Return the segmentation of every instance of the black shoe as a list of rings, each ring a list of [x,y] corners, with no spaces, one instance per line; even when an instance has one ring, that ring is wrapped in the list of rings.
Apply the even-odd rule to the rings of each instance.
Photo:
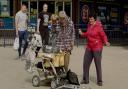
[[[97,82],[98,87],[99,86],[103,86],[103,83],[101,82]]]

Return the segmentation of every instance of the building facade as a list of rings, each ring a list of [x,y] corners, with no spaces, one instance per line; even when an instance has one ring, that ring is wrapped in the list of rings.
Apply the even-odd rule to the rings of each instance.
[[[105,30],[121,30],[128,31],[127,29],[128,25],[127,27],[128,20],[127,22],[128,16],[128,1],[126,0],[122,1],[124,0],[119,1],[121,0],[0,0],[0,28],[5,27],[3,28],[10,29],[14,29],[14,17],[16,13],[20,8],[21,4],[25,4],[28,8],[29,22],[32,23],[36,23],[37,21],[38,13],[42,11],[43,5],[45,3],[47,3],[49,5],[49,9],[48,9],[50,13],[57,13],[62,10],[65,10],[67,14],[67,15],[71,17],[75,24],[80,24],[79,27],[84,28],[86,28],[87,21],[89,12],[90,12],[93,10],[97,13],[98,17],[98,19],[100,19],[103,24],[105,28]]]
[[[29,22],[32,23],[36,23],[38,15],[38,13],[42,11],[43,5],[45,3],[46,3],[50,6],[49,7],[48,11],[51,13],[57,13],[62,10],[66,11],[67,15],[71,17],[71,19],[73,15],[72,14],[72,0],[1,0],[0,3],[0,20],[1,26],[5,25],[3,26],[8,29],[14,29],[11,27],[14,27],[14,17],[16,13],[20,8],[21,4],[25,4],[28,8]],[[11,23],[9,27],[8,24],[10,23]]]
[[[127,30],[128,32],[126,25],[127,25],[128,9],[128,3],[127,5],[128,1],[126,0],[79,0],[79,7],[78,14],[79,12],[78,16],[79,15],[78,17],[80,17],[78,22],[79,24],[83,24],[87,21],[85,21],[87,17],[88,19],[88,13],[91,12],[91,13],[95,12],[97,15],[99,20],[103,23],[105,30],[121,30],[126,32]],[[85,16],[84,17],[83,11],[87,12]]]

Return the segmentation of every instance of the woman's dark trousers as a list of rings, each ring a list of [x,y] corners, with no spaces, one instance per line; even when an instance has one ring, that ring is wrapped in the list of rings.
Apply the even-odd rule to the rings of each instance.
[[[84,79],[85,83],[89,83],[89,72],[90,66],[92,62],[93,58],[94,59],[95,67],[96,67],[97,77],[97,82],[102,82],[102,71],[101,64],[102,54],[102,50],[96,51],[92,51],[88,49],[86,49],[84,56],[83,69],[83,81]]]

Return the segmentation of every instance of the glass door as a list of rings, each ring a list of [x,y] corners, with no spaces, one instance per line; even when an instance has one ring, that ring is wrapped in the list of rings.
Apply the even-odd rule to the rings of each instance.
[[[68,16],[71,17],[72,17],[72,2],[70,1],[65,1],[67,2],[63,1],[56,1],[55,4],[55,13],[59,14],[58,13],[58,12],[63,10],[64,11],[65,11]]]
[[[55,2],[55,6],[56,10],[55,8],[55,13],[59,14],[58,13],[58,12],[64,10],[63,6],[63,2]]]
[[[55,9],[55,1],[51,1],[43,0],[42,1],[40,0],[39,3],[38,8],[40,9],[37,11],[41,12],[43,9],[43,5],[46,3],[48,6],[48,12],[50,13],[54,13]]]
[[[29,6],[30,10],[29,9],[30,17],[30,23],[36,23],[37,21],[37,12],[38,14],[37,5],[37,1],[31,1],[30,4],[30,8]]]
[[[38,7],[38,1],[34,0],[29,1],[31,0],[22,0],[21,3],[21,4],[25,4],[26,5],[28,9],[29,23],[33,23],[33,24],[37,23],[37,19],[38,11],[37,5]]]
[[[72,17],[72,3],[70,2],[65,2],[64,7],[64,9],[66,13],[69,17]]]
[[[58,12],[63,10],[64,11],[65,11],[68,16],[72,18],[72,4],[71,0],[65,0],[67,1],[60,0],[62,1],[56,0],[58,1],[54,0],[56,1],[52,0],[51,1],[49,0],[21,0],[23,5],[24,3],[28,8],[28,14],[30,23],[36,23],[37,21],[38,13],[42,11],[43,9],[43,5],[44,3],[48,4],[49,7],[48,10],[49,13],[54,13],[58,14]]]

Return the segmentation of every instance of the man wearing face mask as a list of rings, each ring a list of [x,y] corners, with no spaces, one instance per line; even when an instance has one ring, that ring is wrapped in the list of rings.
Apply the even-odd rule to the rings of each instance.
[[[46,12],[48,11],[48,6],[49,5],[45,4],[43,6],[43,11],[39,13],[38,19],[38,23],[37,32],[41,32],[40,33],[42,39],[42,43],[45,45],[48,45],[49,41],[49,33],[48,26],[50,19],[51,16],[50,13]]]

